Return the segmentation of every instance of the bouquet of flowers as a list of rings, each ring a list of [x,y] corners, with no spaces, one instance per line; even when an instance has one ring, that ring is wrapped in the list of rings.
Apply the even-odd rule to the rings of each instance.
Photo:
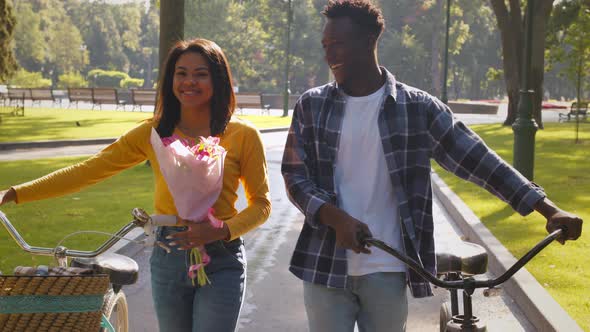
[[[214,217],[212,207],[221,192],[223,179],[223,168],[226,152],[224,148],[219,145],[219,138],[215,137],[201,138],[198,142],[182,138],[175,135],[169,137],[161,138],[156,131],[152,128],[150,140],[158,161],[159,167],[174,201],[179,217],[196,223],[201,222],[210,222],[212,226],[219,228],[223,227],[223,222]],[[191,249],[190,257],[191,263],[188,273],[191,280],[197,279],[199,286],[209,283],[203,267],[208,264],[210,259],[205,250],[204,245],[200,247]]]

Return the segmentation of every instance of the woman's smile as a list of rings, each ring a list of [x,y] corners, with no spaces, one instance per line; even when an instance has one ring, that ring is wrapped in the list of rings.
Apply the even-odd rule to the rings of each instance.
[[[179,101],[182,108],[191,108],[207,106],[210,104],[213,94],[213,84],[208,63],[206,59],[201,54],[193,52],[189,52],[180,56],[176,64],[173,81],[173,88],[174,94]]]

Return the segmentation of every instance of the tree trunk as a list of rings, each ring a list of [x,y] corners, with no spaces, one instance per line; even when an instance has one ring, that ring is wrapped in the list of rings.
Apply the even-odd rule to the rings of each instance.
[[[177,41],[183,39],[184,35],[184,0],[168,0],[164,1],[160,1],[160,28],[159,51],[159,73],[158,77],[161,77],[164,70],[164,62],[172,45]]]
[[[512,125],[517,116],[523,62],[524,40],[524,22],[521,8],[518,0],[509,0],[509,10],[504,0],[489,0],[494,11],[501,35],[504,73],[507,94],[509,99],[507,116],[504,125]],[[546,22],[552,10],[552,0],[537,0],[533,22],[533,32],[531,70],[531,75],[529,79],[531,89],[535,90],[533,105],[533,116],[542,128],[541,115],[541,106],[543,90],[544,56]]]
[[[490,0],[493,9],[496,16],[497,23],[501,34],[501,39],[503,59],[504,76],[506,84],[506,89],[508,97],[508,112],[504,125],[511,125],[516,118],[517,107],[519,98],[520,65],[522,54],[522,48],[521,48],[523,36],[522,23],[520,7],[517,0],[510,0],[510,10],[509,12],[504,0]]]
[[[542,120],[542,102],[544,90],[543,86],[544,78],[544,60],[545,50],[546,28],[546,24],[550,16],[553,6],[552,1],[535,1],[536,6],[534,11],[533,26],[532,60],[531,67],[531,77],[529,77],[530,86],[535,92],[533,100],[533,117],[541,129],[544,128]]]

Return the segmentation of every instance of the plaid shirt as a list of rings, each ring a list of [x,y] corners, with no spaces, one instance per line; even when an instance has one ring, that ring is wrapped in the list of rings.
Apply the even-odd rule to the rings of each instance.
[[[382,68],[387,77],[384,101],[379,112],[379,131],[390,177],[398,202],[405,253],[422,264],[431,273],[436,274],[436,263],[433,230],[431,174],[430,159],[434,159],[444,168],[460,177],[478,184],[509,204],[522,215],[532,212],[534,204],[545,196],[542,188],[529,181],[491,151],[477,135],[456,119],[445,104],[425,92],[396,81],[393,75]],[[305,221],[290,263],[290,271],[302,280],[336,288],[345,288],[347,284],[347,263],[346,250],[336,247],[334,230],[317,221],[317,213],[322,204],[327,202],[337,205],[334,181],[335,158],[337,153],[345,103],[343,95],[335,82],[309,90],[303,94],[296,104],[285,148],[282,164],[282,172],[290,199],[305,216]],[[407,275],[413,297],[423,297],[433,295],[429,284],[410,269]]]

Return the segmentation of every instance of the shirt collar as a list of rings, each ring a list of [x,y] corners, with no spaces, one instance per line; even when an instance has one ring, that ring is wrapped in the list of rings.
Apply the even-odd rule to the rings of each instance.
[[[396,84],[397,82],[394,75],[389,72],[385,67],[381,66],[380,67],[383,75],[386,75],[385,88],[385,95],[392,97],[394,101],[397,101],[397,91]],[[344,99],[344,93],[342,89],[341,89],[336,81],[330,83],[332,89],[330,92],[330,96],[333,98]]]

